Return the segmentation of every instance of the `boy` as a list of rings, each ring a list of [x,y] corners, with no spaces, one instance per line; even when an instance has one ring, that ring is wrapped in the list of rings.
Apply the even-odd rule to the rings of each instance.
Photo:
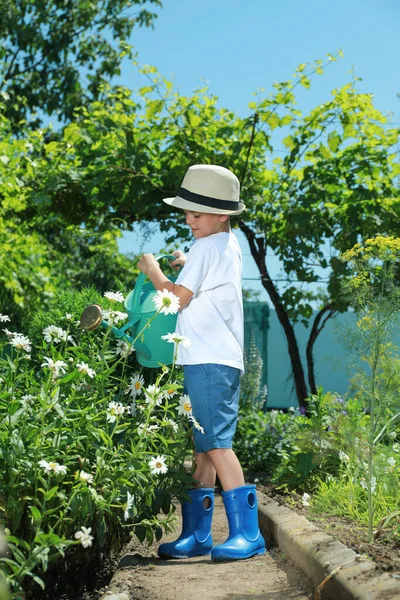
[[[175,252],[176,260],[170,264],[175,267],[183,266],[174,284],[166,277],[152,254],[144,254],[138,264],[139,269],[147,275],[157,290],[167,289],[181,300],[176,331],[192,340],[188,348],[179,345],[177,363],[183,365],[185,387],[191,401],[193,414],[204,430],[204,434],[194,429],[196,468],[194,479],[200,483],[197,489],[188,491],[192,503],[184,501],[182,506],[183,530],[177,541],[160,545],[158,553],[163,558],[184,558],[211,553],[212,560],[230,560],[247,558],[265,552],[265,544],[258,527],[258,516],[255,486],[246,486],[241,466],[232,448],[232,439],[236,428],[239,397],[239,380],[243,372],[243,315],[241,281],[242,271],[242,259],[239,244],[230,227],[230,215],[239,215],[246,207],[239,201],[240,185],[236,176],[227,169],[213,165],[194,165],[188,169],[176,197],[164,199],[166,203],[185,212],[187,223],[196,239],[186,258],[182,252]],[[212,548],[211,528],[216,473],[224,490],[222,494],[229,524],[230,535],[225,543]]]

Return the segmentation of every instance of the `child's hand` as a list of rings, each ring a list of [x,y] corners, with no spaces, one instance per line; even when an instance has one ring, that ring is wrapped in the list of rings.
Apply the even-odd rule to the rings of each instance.
[[[170,264],[176,271],[180,271],[180,267],[183,267],[186,261],[186,255],[182,252],[178,250],[179,251],[174,251],[172,254],[178,259],[171,261],[170,259]]]
[[[143,254],[137,264],[138,269],[144,273],[145,275],[149,276],[149,273],[155,269],[157,270],[160,268],[159,265],[158,261],[155,259],[154,255],[149,253],[150,254]]]

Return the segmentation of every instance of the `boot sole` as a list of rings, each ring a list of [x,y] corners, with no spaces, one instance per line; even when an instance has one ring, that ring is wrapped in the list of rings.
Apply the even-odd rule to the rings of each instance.
[[[206,552],[192,554],[184,555],[174,555],[158,554],[159,558],[166,559],[186,559],[201,556],[205,556],[211,553],[211,549]]]
[[[264,547],[246,555],[244,556],[219,556],[215,557],[211,556],[211,560],[214,562],[227,562],[239,560],[246,560],[255,556],[257,556],[262,555],[266,553],[266,549]]]

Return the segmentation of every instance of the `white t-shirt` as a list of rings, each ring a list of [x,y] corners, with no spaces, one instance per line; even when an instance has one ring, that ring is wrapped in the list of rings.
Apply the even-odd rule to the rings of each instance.
[[[191,339],[191,345],[186,349],[181,343],[178,348],[177,364],[185,365],[211,363],[223,364],[240,369],[243,375],[243,309],[241,284],[242,272],[242,257],[240,247],[236,237],[233,233],[222,232],[204,237],[196,241],[189,251],[184,267],[175,282],[192,291],[194,295],[188,305],[178,313],[177,332]]]

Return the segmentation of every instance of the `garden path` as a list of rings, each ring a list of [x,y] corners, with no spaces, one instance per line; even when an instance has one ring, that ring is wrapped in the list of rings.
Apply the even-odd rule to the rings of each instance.
[[[148,548],[135,542],[126,548],[127,553],[120,562],[120,568],[114,576],[106,592],[101,596],[101,600],[112,599],[112,594],[122,594],[118,598],[129,600],[286,600],[309,600],[312,596],[312,588],[306,577],[287,561],[278,548],[271,549],[266,555],[239,562],[217,563],[211,562],[210,557],[200,557],[184,560],[161,560],[156,555],[157,543]],[[213,525],[213,538],[215,543],[222,543],[227,537],[228,531],[225,513],[220,495],[216,497]],[[176,538],[176,532],[165,537],[162,541],[170,541]],[[175,531],[180,531],[180,522]]]

